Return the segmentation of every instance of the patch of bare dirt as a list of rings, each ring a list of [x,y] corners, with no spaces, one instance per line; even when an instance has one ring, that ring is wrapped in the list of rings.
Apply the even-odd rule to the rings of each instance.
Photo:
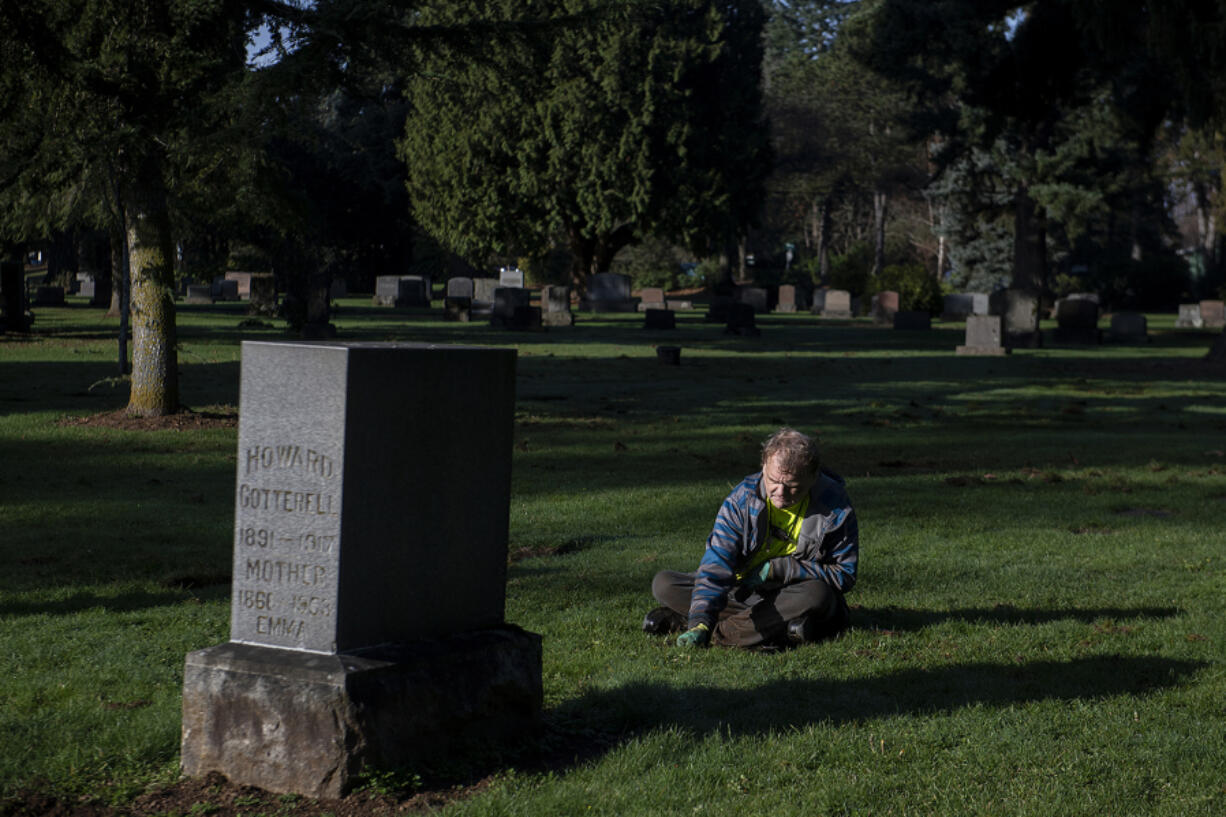
[[[57,423],[61,426],[78,426],[108,428],[129,431],[151,431],[170,430],[179,431],[237,427],[238,411],[233,407],[217,407],[206,410],[196,411],[186,409],[174,414],[151,417],[130,416],[123,410],[92,415],[64,417]]]

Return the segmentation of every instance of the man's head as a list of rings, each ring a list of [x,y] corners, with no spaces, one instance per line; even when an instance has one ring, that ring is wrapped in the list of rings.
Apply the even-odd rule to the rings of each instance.
[[[782,428],[774,433],[763,443],[762,453],[763,493],[777,508],[789,507],[804,498],[816,482],[820,465],[820,451],[816,440],[794,429]]]

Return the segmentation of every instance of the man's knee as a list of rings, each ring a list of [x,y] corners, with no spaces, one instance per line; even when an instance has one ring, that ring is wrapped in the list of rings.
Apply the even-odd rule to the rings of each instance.
[[[671,570],[662,570],[655,575],[652,582],[652,595],[661,604],[683,613],[689,612],[689,600],[693,587],[693,575]]]

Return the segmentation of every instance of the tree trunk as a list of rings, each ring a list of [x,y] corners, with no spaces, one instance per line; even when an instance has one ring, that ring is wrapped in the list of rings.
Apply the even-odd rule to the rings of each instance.
[[[829,281],[829,269],[830,237],[832,226],[832,210],[833,206],[831,197],[828,196],[822,199],[820,210],[817,250],[818,256],[818,279],[815,283],[824,287]]]
[[[177,344],[173,290],[172,242],[164,195],[156,194],[145,201],[125,207],[127,240],[130,266],[130,305],[133,335],[131,388],[127,414],[139,416],[162,416],[178,411]]]
[[[1046,279],[1046,248],[1044,220],[1027,189],[1022,185],[1016,192],[1015,207],[1014,267],[1011,287],[1038,294],[1042,292]]]
[[[873,197],[874,213],[874,257],[872,274],[874,278],[879,281],[884,269],[885,253],[886,221],[888,198],[887,194],[879,189],[874,191]]]

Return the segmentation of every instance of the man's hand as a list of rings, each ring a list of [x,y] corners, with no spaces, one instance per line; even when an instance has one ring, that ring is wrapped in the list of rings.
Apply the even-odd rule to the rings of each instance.
[[[770,576],[771,567],[769,561],[762,564],[760,568],[745,576],[740,585],[752,590],[756,588],[768,580]]]
[[[676,642],[676,646],[683,647],[699,647],[706,646],[709,640],[709,627],[705,624],[699,624],[694,627],[687,630],[678,637]]]

